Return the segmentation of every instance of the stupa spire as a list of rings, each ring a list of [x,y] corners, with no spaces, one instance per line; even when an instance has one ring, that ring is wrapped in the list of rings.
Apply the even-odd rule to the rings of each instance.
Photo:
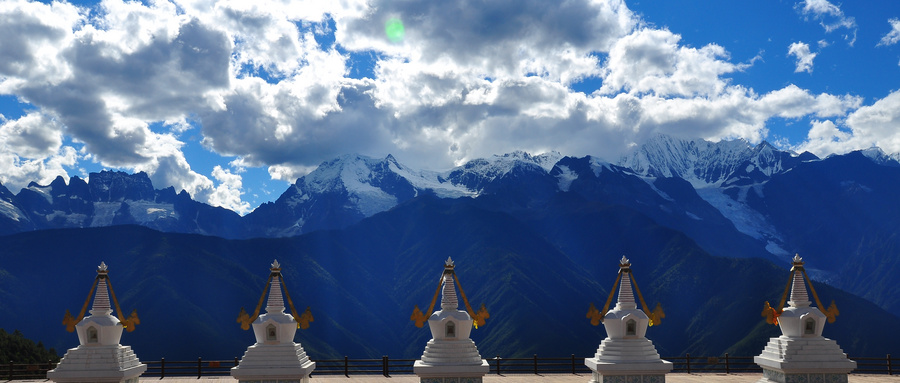
[[[622,273],[617,300],[617,307],[637,308],[631,281],[631,276],[630,261],[623,255],[619,263],[620,269]]]
[[[104,261],[97,267],[98,279],[98,284],[90,312],[91,315],[109,315],[112,311],[108,290],[107,282],[108,274],[108,268]]]
[[[456,286],[459,285],[459,293],[465,306],[465,312],[473,318],[475,328],[485,325],[485,319],[489,318],[489,314],[483,303],[478,311],[474,311],[470,305],[463,289],[455,273],[455,264],[450,256],[444,263],[444,269],[427,312],[422,312],[416,304],[410,319],[415,322],[416,326],[421,328],[432,314],[438,299],[438,295],[442,293],[441,300],[441,310],[453,311],[458,309],[459,301],[456,292]]]
[[[277,260],[274,260],[270,270],[273,276],[269,292],[266,309],[266,312],[273,313],[284,311],[284,301],[280,281],[280,265]]]
[[[449,256],[445,264],[445,269],[442,277],[443,279],[441,306],[441,310],[458,310],[458,299],[453,278],[454,263]]]
[[[301,315],[296,311],[285,283],[284,282],[279,262],[276,259],[271,265],[269,278],[263,290],[256,307],[252,315],[248,314],[243,306],[236,321],[241,324],[241,328],[245,330],[249,329],[251,324],[259,318],[263,302],[266,302],[266,312],[273,314],[283,314],[285,307],[284,302],[287,301],[293,319],[299,328],[304,329],[309,328],[309,322],[313,322],[313,317],[308,306],[306,311]],[[268,290],[268,299],[266,299],[266,292]],[[282,287],[284,290],[284,295],[282,295]]]
[[[788,303],[791,307],[808,307],[811,303],[809,299],[807,288],[803,276],[803,262],[801,257],[797,253],[792,260],[792,285],[790,299]]]

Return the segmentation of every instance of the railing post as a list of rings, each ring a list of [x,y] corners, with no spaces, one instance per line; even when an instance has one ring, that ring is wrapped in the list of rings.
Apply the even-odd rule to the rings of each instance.
[[[161,359],[161,378],[165,378],[165,359],[163,356]]]
[[[8,379],[6,379],[11,381],[13,376],[13,362],[14,361],[10,360],[8,366]]]
[[[498,354],[495,358],[496,361],[497,375],[501,375],[500,366],[500,357]]]
[[[349,363],[348,356],[345,356],[344,359],[344,369],[345,377],[348,377],[349,379]]]
[[[534,374],[537,375],[538,373],[538,367],[537,354],[534,354],[533,361],[534,370]]]
[[[690,374],[691,372],[690,359],[690,355],[688,352],[686,355],[686,361],[687,373]]]
[[[888,371],[889,375],[893,375],[892,372],[892,367],[891,354],[887,354],[887,359]]]
[[[726,374],[730,374],[729,355],[728,353],[725,353],[725,362]]]
[[[384,355],[382,359],[383,365],[383,374],[385,377],[389,377],[388,364],[388,356],[386,355]]]
[[[200,357],[198,357],[197,365],[197,369],[198,379],[202,377],[202,358]]]
[[[576,374],[576,369],[575,354],[572,354],[571,357],[572,359],[571,364],[572,370],[572,374]]]
[[[234,360],[234,365],[236,368],[239,364],[239,360],[238,357],[235,357]]]

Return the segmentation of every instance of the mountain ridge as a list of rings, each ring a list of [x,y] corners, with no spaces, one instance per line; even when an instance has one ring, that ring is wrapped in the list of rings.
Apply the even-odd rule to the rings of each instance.
[[[655,223],[685,234],[711,255],[733,258],[763,258],[782,264],[796,253],[821,258],[809,272],[817,280],[826,281],[870,299],[895,314],[900,314],[900,302],[883,291],[900,282],[900,277],[877,272],[878,280],[864,282],[865,274],[847,275],[844,266],[867,267],[880,262],[892,267],[900,261],[879,243],[900,234],[900,222],[885,212],[900,212],[900,191],[883,180],[900,180],[900,167],[892,157],[873,149],[822,158],[778,150],[765,142],[754,147],[744,141],[709,142],[660,136],[614,164],[592,156],[570,157],[555,153],[540,155],[517,152],[477,159],[445,172],[418,170],[403,164],[390,155],[380,159],[350,154],[323,163],[318,169],[299,179],[275,201],[263,205],[246,216],[193,201],[187,193],[154,189],[145,173],[130,175],[118,172],[93,173],[89,183],[74,176],[68,184],[60,177],[46,186],[33,183],[16,195],[0,186],[0,234],[64,227],[81,227],[138,224],[162,231],[200,234],[232,239],[296,236],[326,230],[341,230],[419,198],[430,196],[441,199],[479,199],[492,202],[491,210],[528,214],[562,195],[577,194],[583,203],[617,204],[650,217]],[[622,166],[637,161],[637,169]]]

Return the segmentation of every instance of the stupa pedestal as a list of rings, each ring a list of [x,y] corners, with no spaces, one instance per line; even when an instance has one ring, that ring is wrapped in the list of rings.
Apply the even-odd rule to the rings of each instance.
[[[672,363],[661,359],[651,341],[645,337],[650,318],[637,306],[632,289],[630,264],[624,256],[620,263],[620,280],[618,300],[614,308],[603,315],[597,311],[588,314],[598,316],[597,320],[602,320],[608,336],[600,344],[594,358],[585,358],[585,365],[592,370],[591,383],[664,383],[666,374],[672,369]]]
[[[260,315],[252,323],[253,331],[257,342],[247,349],[238,366],[231,369],[231,376],[243,383],[308,383],[311,372],[315,369],[315,363],[311,361],[304,350],[302,345],[293,341],[298,327],[298,321],[292,316],[284,313],[284,300],[281,290],[280,277],[280,267],[275,260],[271,272],[270,287],[266,310],[266,314]],[[304,316],[309,315],[307,310]]]
[[[441,310],[434,312],[427,321],[433,338],[428,341],[422,357],[414,363],[414,372],[420,379],[420,383],[481,383],[484,375],[489,372],[489,366],[487,361],[481,357],[474,342],[470,337],[475,320],[466,311],[458,310],[458,300],[453,278],[454,274],[454,265],[452,260],[448,258],[442,278],[442,287]]]
[[[77,322],[74,327],[79,339],[79,346],[68,350],[55,369],[47,372],[47,378],[55,382],[80,383],[113,382],[137,383],[140,375],[147,370],[147,366],[141,363],[130,347],[119,344],[124,327],[120,320],[112,315],[107,283],[107,268],[104,262],[99,268],[95,295],[90,315]],[[71,319],[67,316],[66,322]]]
[[[836,341],[821,336],[826,320],[833,321],[837,311],[833,304],[827,311],[832,318],[828,318],[819,307],[811,307],[804,279],[803,261],[798,255],[793,258],[791,299],[780,314],[774,315],[783,335],[771,339],[759,356],[754,357],[754,362],[763,368],[763,377],[756,383],[790,383],[795,382],[848,383],[848,373],[856,368],[856,361],[849,360]]]

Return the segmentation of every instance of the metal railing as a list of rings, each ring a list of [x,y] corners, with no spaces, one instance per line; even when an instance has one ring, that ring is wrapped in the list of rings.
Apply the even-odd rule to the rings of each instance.
[[[1,375],[8,380],[19,379],[45,379],[48,371],[54,369],[58,362],[49,361],[44,363],[16,363],[9,361]]]
[[[673,372],[700,373],[700,372],[713,373],[722,373],[729,374],[733,373],[762,372],[762,369],[753,361],[753,357],[742,357],[730,356],[727,352],[721,357],[708,357],[706,356],[698,357],[687,354],[681,357],[671,357],[663,358],[673,363]]]
[[[573,354],[569,357],[539,357],[535,354],[529,358],[502,358],[498,356],[486,360],[490,367],[489,373],[498,375],[509,374],[587,374],[591,372],[584,364],[584,357],[577,357]],[[330,359],[314,360],[316,367],[312,375],[352,375],[379,374],[388,377],[394,374],[412,374],[414,359],[391,359],[387,356],[377,359],[352,359],[346,356],[342,359]],[[184,377],[225,376],[230,375],[230,369],[239,364],[239,359],[221,360],[171,361],[162,358],[158,361],[141,361],[149,367],[142,376],[151,377]],[[753,361],[753,357],[737,357],[726,354],[720,357],[696,356],[686,355],[676,357],[661,358],[673,362],[673,373],[741,373],[762,371]],[[46,372],[56,367],[57,363],[50,361],[43,363],[15,363],[11,361],[0,372],[0,377],[4,377],[8,380],[21,379],[46,379]],[[857,363],[857,368],[850,373],[893,374],[896,363],[890,353],[883,357],[849,357]]]

